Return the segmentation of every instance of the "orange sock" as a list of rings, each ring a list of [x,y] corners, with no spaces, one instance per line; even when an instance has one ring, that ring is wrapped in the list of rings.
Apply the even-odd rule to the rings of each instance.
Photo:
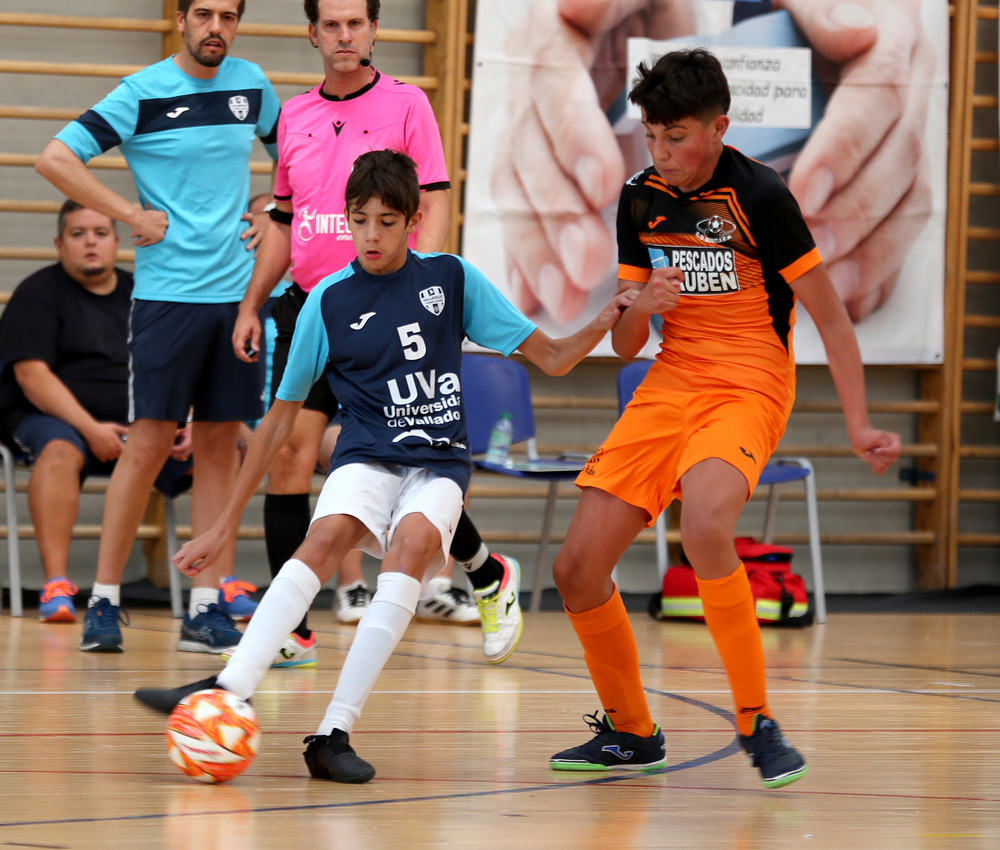
[[[707,625],[722,659],[734,697],[737,729],[742,736],[752,734],[753,716],[759,713],[770,716],[767,704],[766,677],[762,644],[751,589],[744,565],[740,563],[738,569],[728,577],[714,580],[697,580]]]
[[[613,594],[607,602],[593,609],[579,613],[566,611],[584,649],[585,660],[605,713],[609,716],[616,730],[646,737],[651,736],[655,727],[650,714],[640,675],[636,642],[626,610],[616,586]]]

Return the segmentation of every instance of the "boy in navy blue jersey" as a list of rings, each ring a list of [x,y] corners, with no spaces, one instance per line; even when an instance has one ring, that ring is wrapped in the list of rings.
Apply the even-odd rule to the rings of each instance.
[[[235,653],[219,676],[174,689],[141,689],[135,695],[143,703],[166,714],[188,693],[217,686],[246,699],[253,694],[280,646],[347,552],[357,547],[383,560],[376,594],[360,622],[327,713],[304,753],[311,776],[342,782],[365,783],[375,776],[374,768],[356,755],[347,740],[375,681],[404,632],[429,581],[444,566],[472,471],[460,384],[461,345],[464,337],[508,356],[517,350],[549,374],[566,374],[614,325],[634,295],[619,295],[588,325],[567,339],[552,340],[514,308],[479,271],[455,255],[412,253],[406,239],[419,223],[419,189],[413,160],[394,151],[373,151],[358,157],[346,190],[348,224],[359,258],[317,284],[299,315],[286,369],[273,406],[255,432],[232,499],[213,529],[182,547],[174,562],[191,576],[213,563],[234,539],[242,511],[290,431],[296,415],[314,382],[324,374],[343,407],[343,427],[308,536],[273,581]]]

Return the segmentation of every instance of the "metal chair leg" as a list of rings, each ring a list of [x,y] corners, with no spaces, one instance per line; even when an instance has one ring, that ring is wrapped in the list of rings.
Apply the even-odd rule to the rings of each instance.
[[[173,498],[165,497],[164,502],[165,530],[167,545],[167,558],[171,560],[179,549],[179,543],[176,528],[176,518],[175,503]],[[172,614],[174,618],[181,618],[184,614],[181,583],[181,574],[172,564],[168,564],[169,579]]]
[[[551,481],[547,498],[537,562],[534,586],[530,608],[530,613],[536,613],[540,611],[542,592],[543,570],[548,564],[548,552],[558,491],[558,481]]]
[[[17,515],[15,469],[13,454],[6,446],[0,445],[0,453],[4,467],[6,506],[8,555],[9,561],[9,589],[11,601],[11,616],[16,617],[23,617],[19,548],[19,528]]]

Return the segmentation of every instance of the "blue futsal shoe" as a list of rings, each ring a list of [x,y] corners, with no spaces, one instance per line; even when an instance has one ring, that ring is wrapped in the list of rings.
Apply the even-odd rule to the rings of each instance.
[[[187,612],[184,616],[181,627],[181,634],[177,651],[200,652],[218,654],[234,649],[243,635],[235,626],[233,619],[216,604],[208,604],[197,616],[192,618]]]
[[[83,632],[80,645],[81,651],[106,653],[123,653],[123,640],[119,624],[128,624],[128,617],[107,598],[99,598],[96,603],[88,608],[84,617]]]

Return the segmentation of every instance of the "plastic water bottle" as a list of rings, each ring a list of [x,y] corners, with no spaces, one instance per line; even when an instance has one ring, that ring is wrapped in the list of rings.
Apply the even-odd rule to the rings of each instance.
[[[506,466],[511,466],[510,451],[513,431],[511,413],[503,413],[495,425],[491,433],[485,460],[490,463]]]

